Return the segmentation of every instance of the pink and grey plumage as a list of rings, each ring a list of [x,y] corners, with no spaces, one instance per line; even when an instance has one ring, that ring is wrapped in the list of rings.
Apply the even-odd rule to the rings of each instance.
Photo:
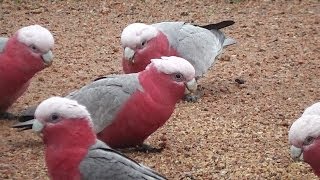
[[[85,105],[92,116],[95,130],[99,139],[103,141],[113,148],[117,148],[132,147],[142,145],[145,139],[159,128],[169,119],[175,108],[175,104],[182,98],[186,87],[195,90],[194,81],[195,71],[192,65],[187,61],[178,57],[162,57],[162,59],[153,59],[144,71],[132,74],[114,75],[108,76],[93,82],[74,92],[68,95],[67,98],[77,100],[80,104]],[[30,125],[33,121],[19,124],[15,127],[24,127]]]
[[[233,24],[233,21],[224,21],[219,23],[207,25],[202,27],[193,25],[183,22],[163,22],[149,25],[142,23],[134,23],[127,26],[123,31],[121,35],[121,44],[124,49],[122,61],[123,71],[126,73],[140,72],[149,64],[151,59],[155,58],[159,58],[162,56],[179,56],[189,61],[194,66],[196,74],[196,78],[199,78],[204,75],[207,71],[214,63],[218,56],[221,54],[224,47],[236,43],[233,39],[226,37],[219,29]],[[197,99],[190,99],[191,101],[195,101]]]
[[[75,101],[66,98],[56,97],[52,97],[42,102],[37,108],[35,114],[35,118],[33,125],[33,130],[37,132],[41,132],[45,147],[45,158],[49,176],[53,180],[57,180],[66,179],[70,180],[91,179],[110,179],[121,180],[130,179],[143,179],[162,180],[166,178],[147,167],[142,165],[112,149],[102,142],[96,139],[96,135],[93,129],[93,125],[89,113],[86,108]]]
[[[52,54],[51,50],[54,44],[54,39],[51,33],[45,28],[38,25],[34,25],[30,26],[24,27],[17,31],[12,37],[8,38],[0,38],[0,114],[5,113],[10,106],[25,92],[29,85],[31,79],[35,74],[48,66],[52,64]]]

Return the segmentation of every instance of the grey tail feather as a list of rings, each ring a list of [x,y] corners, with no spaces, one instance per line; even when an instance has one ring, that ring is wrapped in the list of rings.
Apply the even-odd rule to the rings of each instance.
[[[19,118],[18,116],[18,121],[20,122],[24,122],[29,120],[34,119],[34,114],[37,107],[38,106],[33,106],[29,107],[21,113],[20,114]]]
[[[218,23],[210,24],[202,26],[198,26],[209,30],[217,30],[233,25],[235,22],[231,20],[225,20],[227,21],[222,21]]]
[[[107,78],[105,77],[107,76],[101,76],[103,77],[99,77],[93,80],[93,81],[97,81],[103,79]]]
[[[18,131],[22,131],[32,129],[32,126],[34,121],[33,119],[25,122],[18,123],[12,126],[12,128],[16,128],[20,130]]]
[[[223,47],[224,47],[235,44],[238,42],[232,38],[226,37],[223,43]]]

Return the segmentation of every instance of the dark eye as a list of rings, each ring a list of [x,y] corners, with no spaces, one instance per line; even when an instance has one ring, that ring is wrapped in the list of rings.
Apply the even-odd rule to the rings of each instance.
[[[52,114],[50,117],[50,122],[57,122],[59,119],[59,115],[57,114]]]
[[[29,47],[34,51],[38,51],[38,48],[34,45],[30,45]]]
[[[145,47],[146,41],[143,41],[141,44],[142,48],[144,45]]]
[[[180,82],[184,80],[184,76],[180,73],[177,73],[173,74],[173,79],[176,81]]]
[[[303,145],[308,145],[312,144],[315,138],[314,138],[310,136],[309,136],[304,140]]]

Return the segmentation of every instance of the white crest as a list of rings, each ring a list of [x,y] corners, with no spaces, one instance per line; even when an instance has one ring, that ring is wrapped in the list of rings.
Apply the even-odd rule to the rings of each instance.
[[[154,27],[153,26],[141,23],[134,23],[129,25],[122,31],[121,38],[121,43],[122,47],[128,47],[132,49],[134,49],[138,46],[141,45],[142,42],[147,41],[153,38],[158,35],[158,30]]]
[[[47,99],[40,103],[35,112],[35,118],[40,120],[41,119],[46,119],[54,113],[64,118],[87,118],[90,123],[92,126],[92,121],[90,117],[90,115],[85,106],[79,104],[77,101],[68,99],[67,98],[59,97],[55,96],[57,97],[52,97]]]
[[[172,56],[169,57],[163,56],[162,55],[161,59],[151,59],[151,63],[145,68],[148,69],[152,66],[154,66],[160,71],[166,74],[181,73],[188,81],[194,78],[195,74],[195,70],[193,66],[186,60],[180,57]]]
[[[51,35],[50,31],[43,27],[39,25],[32,25],[30,26],[24,27],[18,30],[17,32],[18,34],[17,35],[18,41],[19,41],[27,45],[27,46],[34,45],[43,52],[46,52],[53,48],[54,43],[54,39],[52,33]]]
[[[320,116],[318,115],[304,115],[302,116],[294,122],[290,128],[289,133],[289,142],[293,145],[297,147],[301,148],[304,141],[308,136],[314,137],[318,137],[320,134]]]
[[[305,109],[304,113],[303,111],[302,117],[304,115],[319,115],[320,117],[320,102],[318,102]]]

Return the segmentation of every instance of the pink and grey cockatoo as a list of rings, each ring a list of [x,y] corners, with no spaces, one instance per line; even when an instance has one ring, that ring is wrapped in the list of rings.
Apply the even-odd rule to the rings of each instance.
[[[93,123],[85,106],[80,105],[77,101],[59,97],[52,97],[40,103],[35,112],[35,118],[32,129],[37,132],[41,132],[45,147],[45,159],[50,179],[54,180],[69,179],[67,180],[93,179],[100,180],[111,179],[115,180],[144,179],[149,179],[160,180],[167,179],[144,165],[140,164],[118,152],[112,149],[102,142],[96,139],[96,135],[93,129]]]
[[[316,103],[306,109],[300,118],[295,121],[292,125],[289,132],[289,141],[291,145],[291,156],[296,160],[302,160],[310,165],[313,169],[316,175],[320,177],[320,103]]]
[[[134,23],[127,26],[123,31],[121,35],[121,44],[124,49],[122,61],[123,69],[124,73],[133,73],[142,71],[150,63],[150,59],[157,58],[164,56],[179,56],[189,61],[194,66],[197,79],[202,76],[212,66],[219,55],[221,54],[224,47],[235,43],[235,40],[225,37],[224,33],[218,29],[234,24],[234,21],[224,21],[216,24],[211,24],[204,26],[197,26],[182,22],[163,22],[149,25],[142,23]],[[194,96],[190,96],[186,98],[189,101],[195,101],[200,97]]]
[[[32,25],[19,29],[11,38],[0,38],[0,114],[4,116],[8,108],[25,92],[28,87],[30,83],[30,79],[38,72],[50,65],[51,65],[53,56],[51,50],[54,44],[54,39],[51,33],[45,28],[39,25]]]
[[[86,106],[92,116],[95,131],[99,139],[103,141],[113,148],[118,148],[133,147],[143,145],[144,140],[166,122],[174,111],[175,105],[183,96],[186,87],[192,91],[196,89],[194,75],[195,77],[195,71],[192,65],[183,58],[171,56],[173,57],[163,57],[160,59],[152,59],[151,62],[144,71],[138,73],[118,75],[111,75],[95,81],[68,95],[67,98],[76,100],[81,104]],[[23,128],[29,128],[33,120],[18,124],[14,127]],[[25,113],[27,117],[34,114],[32,111]]]

